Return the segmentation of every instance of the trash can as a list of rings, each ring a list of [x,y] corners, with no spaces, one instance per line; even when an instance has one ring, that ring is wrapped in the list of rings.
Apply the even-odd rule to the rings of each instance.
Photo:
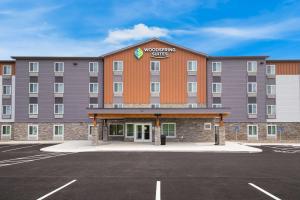
[[[161,135],[161,145],[166,145],[166,136],[165,135]]]

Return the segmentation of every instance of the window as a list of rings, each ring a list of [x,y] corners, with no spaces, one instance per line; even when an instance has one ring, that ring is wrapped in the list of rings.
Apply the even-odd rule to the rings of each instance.
[[[98,104],[89,104],[89,108],[98,108]]]
[[[270,136],[276,136],[277,132],[277,126],[275,125],[267,125],[267,135]]]
[[[221,72],[222,70],[222,63],[220,62],[212,62],[212,72]]]
[[[160,104],[156,103],[155,104],[151,104],[151,108],[160,108]]]
[[[11,135],[11,125],[2,125],[1,134],[4,135]]]
[[[188,106],[188,108],[197,108],[197,103],[189,103]]]
[[[11,95],[11,85],[3,85],[3,95]]]
[[[189,82],[188,81],[187,86],[188,93],[196,93],[197,91],[197,82]]]
[[[122,94],[123,92],[123,83],[121,82],[114,82],[114,93]]]
[[[38,83],[29,83],[29,93],[38,93]]]
[[[211,123],[204,123],[204,130],[211,130]]]
[[[54,136],[63,136],[64,134],[64,125],[54,125],[53,132]]]
[[[150,69],[151,73],[159,73],[160,69],[160,61],[150,61]]]
[[[176,124],[174,123],[162,123],[162,134],[166,136],[167,137],[176,137]]]
[[[130,138],[133,137],[134,137],[134,124],[126,124],[126,137]]]
[[[64,62],[55,62],[54,65],[54,72],[64,72]]]
[[[113,104],[113,108],[123,108],[123,104],[119,103],[117,104]]]
[[[64,104],[54,104],[54,114],[57,115],[63,115],[64,113]]]
[[[54,93],[64,93],[64,83],[54,83]]]
[[[37,62],[29,62],[29,72],[39,72],[39,63]]]
[[[89,62],[89,72],[99,73],[98,72],[98,62]]]
[[[124,134],[124,129],[123,124],[110,124],[109,129],[109,135],[112,136],[123,136]]]
[[[256,93],[257,91],[257,83],[255,82],[248,82],[248,86],[247,89],[248,87],[247,92],[250,93]]]
[[[267,115],[276,115],[276,105],[267,105]]]
[[[98,83],[90,83],[89,86],[89,92],[92,93],[98,93]]]
[[[151,93],[159,93],[160,91],[160,82],[151,82]]]
[[[37,136],[38,134],[38,125],[28,125],[28,135],[31,136]]]
[[[222,89],[222,83],[212,83],[212,93],[221,93]]]
[[[255,114],[253,115],[257,114],[257,104],[248,104],[248,114]]]
[[[113,61],[113,71],[115,71],[122,72],[123,70],[123,61]]]
[[[276,93],[276,85],[268,85],[265,87],[267,87],[266,91],[267,95],[275,95]]]
[[[32,115],[37,115],[38,113],[38,104],[29,104],[29,114]]]
[[[257,72],[257,61],[247,61],[247,72]]]
[[[248,125],[247,128],[247,132],[249,137],[257,137],[258,135],[258,126],[256,125]]]
[[[222,108],[222,104],[212,104],[212,108]]]
[[[91,136],[92,136],[93,127],[95,127],[91,124],[89,124],[88,127],[88,135]]]
[[[266,65],[266,74],[269,75],[275,75],[276,73],[276,69],[275,65]]]
[[[11,65],[4,65],[3,68],[3,75],[11,75],[12,73],[12,69]]]
[[[195,60],[189,60],[187,63],[187,71],[190,72],[196,72],[197,70],[197,61]]]
[[[2,114],[5,115],[11,115],[11,105],[3,105],[2,108]]]

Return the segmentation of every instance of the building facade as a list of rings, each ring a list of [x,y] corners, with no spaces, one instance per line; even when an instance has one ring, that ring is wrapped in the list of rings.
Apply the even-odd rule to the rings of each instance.
[[[112,140],[142,142],[159,142],[161,134],[166,136],[168,141],[199,142],[213,142],[224,129],[226,140],[253,141],[300,141],[300,61],[294,60],[269,60],[267,56],[211,56],[181,46],[157,39],[152,39],[147,41],[97,57],[29,57],[25,56],[13,57],[14,61],[0,61],[1,77],[1,140],[53,140],[92,139],[108,141]]]

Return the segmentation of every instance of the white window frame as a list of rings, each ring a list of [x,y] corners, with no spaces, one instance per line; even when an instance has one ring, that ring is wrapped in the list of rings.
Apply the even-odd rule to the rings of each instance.
[[[99,66],[98,62],[89,62],[89,72],[94,73],[98,73],[99,71]],[[91,70],[91,66],[92,68],[94,70]]]
[[[276,136],[275,137],[278,135],[277,134],[277,125],[275,124],[267,124],[267,128],[266,126],[267,130],[267,136],[272,137]],[[275,133],[274,134],[270,134],[269,131],[269,127],[275,127]]]
[[[99,90],[99,84],[97,83],[89,83],[89,93],[94,94],[98,94]],[[95,86],[98,86],[96,88],[98,89],[95,91],[94,92]],[[91,91],[91,86],[93,86],[92,89],[93,87],[93,91]]]
[[[114,94],[119,94],[117,95],[121,94],[119,95],[123,94],[123,82],[114,82],[113,85],[113,90]],[[116,91],[115,89],[115,85],[119,85],[117,87],[118,89],[122,88],[121,89],[120,91]]]
[[[125,132],[125,129],[124,124],[118,123],[111,123],[113,124],[109,124],[109,128],[108,132],[109,130],[108,135],[111,137],[120,137],[124,136]],[[111,135],[110,132],[110,126],[112,125],[117,125],[115,126],[122,125],[123,127],[123,134],[121,135]]]
[[[187,106],[189,108],[197,108],[198,107],[197,103],[188,103]]]
[[[247,127],[247,134],[248,138],[258,138],[259,131],[258,126],[257,124],[248,124]],[[250,131],[249,127],[256,127],[256,134],[255,135],[251,134],[250,136]]]
[[[266,85],[266,91],[267,95],[276,95],[276,85]],[[271,93],[269,93],[269,92],[269,87],[271,91]]]
[[[197,82],[187,82],[187,89],[188,93],[197,93]],[[189,87],[191,84],[191,90],[190,92],[190,87]]]
[[[89,108],[98,108],[99,106],[99,104],[89,104]]]
[[[163,125],[168,124],[174,124],[174,136],[169,136],[169,134],[165,136],[168,138],[176,138],[176,131],[177,133],[176,127],[176,123],[172,122],[167,122],[165,123],[161,123],[161,134],[163,134]]]
[[[2,105],[2,115],[11,115],[12,113],[12,106],[10,105]],[[4,110],[6,110],[7,113],[7,109],[4,109],[4,107],[10,108],[8,109],[9,113],[4,114]]]
[[[58,72],[63,73],[64,71],[64,62],[54,62],[54,72]],[[62,70],[63,71],[57,71],[56,66],[57,64],[59,69],[61,66]]]
[[[124,68],[123,60],[114,60],[113,63],[113,71],[116,72],[123,72]],[[117,63],[116,67],[117,65],[117,68],[115,68],[115,67],[115,63]]]
[[[247,105],[247,109],[248,115],[257,115],[257,109],[257,104],[253,103],[248,103]],[[252,110],[253,110],[253,106],[255,106],[255,110],[256,112],[254,113],[250,113],[249,111],[250,109],[249,108],[250,104],[252,106]]]
[[[257,61],[247,61],[247,72],[254,73],[258,72],[257,71]],[[248,65],[251,63],[251,66]],[[251,70],[248,68],[251,67]]]
[[[2,92],[3,95],[11,95],[12,91],[12,86],[10,85],[3,85]],[[3,92],[7,90],[3,89],[8,87],[10,89],[8,91],[10,92],[6,93]]]
[[[135,134],[135,130],[136,124],[134,123],[125,123],[125,138],[134,138]],[[133,125],[133,135],[132,136],[128,136],[127,132],[128,134],[127,126],[128,124]]]
[[[2,126],[1,124],[1,135],[4,136],[11,136],[12,130],[12,125],[7,125],[3,124]],[[3,127],[10,127],[9,129],[9,131],[10,129],[9,134],[3,134]]]
[[[53,127],[53,137],[64,137],[64,124],[54,124]],[[55,134],[55,127],[62,127],[62,134],[61,135]]]
[[[212,108],[222,108],[222,104],[220,103],[214,103],[213,105],[212,103]]]
[[[212,62],[212,72],[214,72],[218,73],[222,72],[222,62]],[[217,69],[215,70],[214,71],[214,67]],[[219,70],[217,70],[218,69],[219,67]]]
[[[92,136],[92,127],[94,127],[94,125],[92,124],[88,124],[88,135],[89,137]]]
[[[153,93],[160,93],[160,82],[151,82],[150,85],[150,92]],[[152,87],[153,86],[155,87]]]
[[[160,61],[155,60],[151,60],[150,63],[150,71],[152,74],[156,74],[160,73]],[[154,69],[152,69],[152,63],[154,63]]]
[[[8,76],[12,75],[12,65],[3,65],[3,70],[2,68],[3,72],[2,70],[3,73],[2,73],[5,77],[5,75]],[[9,73],[5,73],[5,68],[8,68],[9,69]]]
[[[190,72],[197,72],[197,67],[198,69],[197,64],[197,60],[188,60],[187,63],[187,71]],[[192,68],[190,68],[190,63],[192,63],[192,67],[191,65]]]
[[[39,72],[39,62],[29,62],[29,72],[31,72],[35,73]],[[32,71],[31,68],[31,64],[36,64],[37,71],[36,69],[36,71]]]
[[[253,93],[251,94],[257,93],[257,82],[248,82],[247,85],[247,93]],[[249,85],[251,85],[251,89],[252,91],[249,90]],[[255,87],[255,92],[254,90]]]
[[[39,83],[29,83],[29,93],[32,94],[38,94],[39,92]],[[34,92],[30,91],[31,88],[30,85],[36,85],[37,87],[36,86],[37,90],[38,91]]]
[[[29,104],[28,110],[28,114],[31,115],[38,115],[38,104],[36,103],[32,104]],[[36,112],[31,113],[30,110],[31,105],[32,106],[36,106]],[[34,110],[34,109],[33,108],[33,110]]]
[[[54,83],[54,93],[61,94],[65,93],[64,92],[64,83]],[[62,91],[56,91],[56,85],[61,86],[62,84]]]
[[[151,105],[150,103],[150,108],[160,108],[160,104],[158,103],[152,103]]]
[[[117,104],[113,104],[113,108],[123,108],[123,104],[121,103],[115,103]]]
[[[54,104],[54,114],[57,115],[64,115],[64,104]],[[62,113],[57,112],[59,113],[56,113],[56,108],[55,110],[56,106],[62,106]],[[59,109],[58,108],[58,110],[59,110]]]
[[[38,137],[39,129],[39,128],[38,124],[28,124],[27,134],[29,138],[29,136],[34,137],[32,136]],[[30,135],[30,127],[36,127],[37,129],[36,135]]]
[[[204,123],[204,130],[211,130],[212,126],[212,124],[210,123]],[[210,127],[207,127],[208,126]]]
[[[222,83],[212,83],[212,93],[217,94],[221,94],[222,92]],[[214,85],[216,85],[216,91],[214,91]],[[219,87],[219,92],[218,90]]]
[[[276,105],[267,105],[267,112],[266,110],[267,114],[268,115],[276,115]],[[269,107],[271,112],[270,114],[269,112]]]
[[[266,65],[266,75],[276,75],[276,65]],[[269,73],[270,70],[271,73]]]

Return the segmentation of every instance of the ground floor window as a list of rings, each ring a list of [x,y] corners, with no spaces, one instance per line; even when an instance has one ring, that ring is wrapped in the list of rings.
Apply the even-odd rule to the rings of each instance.
[[[64,134],[64,125],[54,125],[54,136],[63,136]]]
[[[247,130],[249,138],[250,137],[257,137],[258,133],[258,126],[256,125],[248,125]]]
[[[129,138],[134,136],[134,124],[126,124],[126,137],[128,137]]]
[[[277,130],[277,126],[275,125],[267,125],[267,135],[270,136],[276,136]]]
[[[38,125],[28,125],[28,135],[31,136],[37,136],[38,134]]]
[[[176,137],[176,124],[174,123],[162,123],[162,135],[164,135],[168,137]]]
[[[89,124],[91,125],[88,125],[88,135],[91,136],[92,136],[92,133],[93,125]]]
[[[11,125],[2,125],[1,134],[4,135],[11,135]]]
[[[112,136],[123,136],[124,134],[124,129],[123,124],[110,124],[109,129],[109,135]]]
[[[204,123],[204,130],[211,130],[211,123]]]

